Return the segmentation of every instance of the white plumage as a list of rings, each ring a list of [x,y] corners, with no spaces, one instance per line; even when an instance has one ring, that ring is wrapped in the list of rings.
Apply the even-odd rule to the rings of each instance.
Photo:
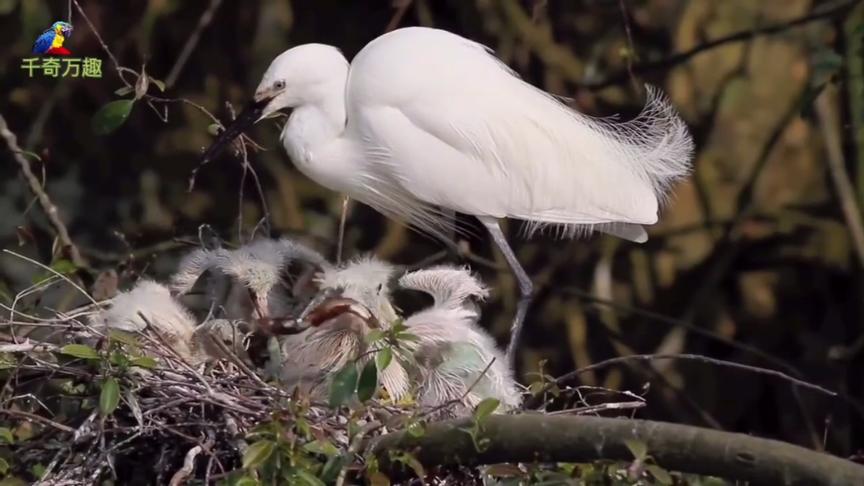
[[[328,188],[348,194],[387,215],[444,238],[453,224],[446,215],[453,210],[478,217],[490,232],[519,280],[522,296],[507,354],[511,355],[533,290],[531,281],[510,248],[497,222],[504,217],[525,220],[528,233],[552,225],[570,237],[598,230],[641,243],[648,238],[642,226],[656,223],[659,208],[673,183],[689,173],[693,144],[685,125],[664,97],[649,87],[646,107],[636,119],[623,123],[589,117],[571,109],[552,96],[523,81],[484,46],[443,30],[416,27],[395,30],[372,41],[349,63],[336,48],[312,43],[287,50],[273,61],[255,92],[255,101],[205,154],[205,160],[253,122],[285,107],[294,109],[280,137],[290,157],[303,173]]]

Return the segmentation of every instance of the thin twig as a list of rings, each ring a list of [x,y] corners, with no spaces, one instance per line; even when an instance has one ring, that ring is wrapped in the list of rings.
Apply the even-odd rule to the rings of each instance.
[[[4,414],[34,421],[50,426],[58,430],[69,433],[74,433],[75,429],[42,416],[32,413],[24,411],[5,408],[0,408],[0,414]]]
[[[747,41],[759,36],[769,35],[784,32],[789,29],[805,25],[817,21],[840,17],[863,0],[853,0],[837,3],[831,7],[823,8],[811,13],[784,23],[743,31],[709,41],[682,52],[667,57],[659,60],[640,63],[630,66],[626,70],[610,75],[603,79],[593,82],[584,82],[577,79],[572,79],[579,86],[587,89],[596,90],[604,88],[627,81],[634,75],[669,68],[683,63],[704,52],[732,43]]]
[[[633,361],[644,361],[649,362],[659,360],[688,360],[701,362],[775,377],[799,386],[821,392],[826,395],[834,397],[838,394],[819,385],[795,378],[783,372],[766,368],[760,367],[693,354],[642,354],[617,357],[605,360],[576,370],[565,374],[558,378],[547,387],[561,385],[573,379],[586,372],[606,367],[611,365]]]
[[[0,114],[0,135],[5,141],[14,158],[20,167],[21,173],[27,181],[31,191],[38,197],[41,206],[52,226],[57,233],[58,238],[68,252],[71,261],[79,268],[87,268],[88,264],[81,255],[77,247],[72,240],[66,226],[60,218],[57,208],[43,188],[38,178],[33,174],[29,162],[17,142],[17,137],[9,128],[4,118]]]
[[[396,10],[391,18],[391,19],[385,29],[385,33],[393,30],[397,28],[400,24],[402,19],[412,4],[414,0],[395,0],[394,3]]]
[[[202,14],[195,28],[187,39],[174,64],[165,79],[165,84],[166,88],[172,87],[176,81],[198,43],[203,31],[211,22],[216,11],[222,3],[222,0],[211,0],[209,6]]]
[[[831,86],[827,86],[815,101],[815,108],[825,145],[827,165],[836,189],[840,204],[860,265],[864,266],[864,226],[862,226],[861,211],[856,197],[855,190],[847,172],[843,152],[840,124],[838,118],[837,107],[831,100],[836,100],[836,96],[832,96],[834,90]]]
[[[70,284],[72,286],[82,294],[89,299],[92,304],[98,305],[98,302],[84,289],[66,276],[58,272],[54,269],[37,261],[8,249],[2,249],[3,252],[33,264],[49,272]]]

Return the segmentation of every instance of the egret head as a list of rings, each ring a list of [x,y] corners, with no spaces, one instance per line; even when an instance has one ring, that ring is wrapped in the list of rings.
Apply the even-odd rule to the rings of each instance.
[[[254,94],[253,100],[220,135],[202,157],[205,162],[213,158],[230,142],[260,120],[280,110],[321,103],[334,99],[334,93],[338,95],[344,92],[350,65],[341,52],[335,47],[322,44],[305,44],[287,50],[274,59],[266,71]]]

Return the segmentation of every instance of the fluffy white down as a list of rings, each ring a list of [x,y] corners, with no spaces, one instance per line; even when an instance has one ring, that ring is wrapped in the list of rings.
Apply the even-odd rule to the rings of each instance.
[[[115,329],[133,333],[145,330],[149,324],[181,357],[188,358],[194,354],[191,345],[196,326],[195,319],[183,306],[172,297],[168,288],[151,280],[141,280],[129,291],[118,294],[112,301],[110,307],[93,316],[91,322],[95,327],[105,329]]]
[[[465,268],[442,266],[409,273],[400,279],[400,284],[407,288],[426,291],[435,299],[433,306],[414,314],[406,319],[405,324],[420,340],[411,345],[418,363],[421,377],[418,390],[418,402],[425,407],[433,407],[452,400],[461,400],[461,409],[450,411],[457,415],[468,413],[485,398],[495,398],[500,401],[503,410],[515,409],[521,402],[519,390],[506,361],[491,337],[477,323],[480,314],[468,299],[483,298],[488,294],[486,288]]]

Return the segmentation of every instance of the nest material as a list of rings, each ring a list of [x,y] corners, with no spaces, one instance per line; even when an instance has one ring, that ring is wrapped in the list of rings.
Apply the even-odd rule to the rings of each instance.
[[[476,325],[480,310],[475,300],[485,297],[485,288],[463,268],[434,268],[404,275],[400,285],[433,295],[435,305],[403,319],[390,302],[389,286],[396,283],[396,268],[380,261],[363,259],[335,268],[309,250],[286,240],[265,240],[237,250],[196,251],[184,259],[171,289],[146,280],[115,298],[109,307],[91,307],[41,322],[53,330],[45,342],[14,342],[8,351],[28,351],[12,358],[5,372],[17,398],[29,395],[33,400],[10,400],[4,418],[23,419],[40,440],[13,445],[12,472],[39,465],[43,484],[87,484],[113,478],[121,484],[179,484],[190,478],[219,479],[239,469],[252,431],[260,423],[275,420],[290,428],[301,422],[306,431],[343,451],[350,449],[348,427],[364,427],[365,438],[401,428],[412,421],[467,414],[484,397],[501,395],[505,408],[518,406],[518,390],[490,337]],[[378,377],[388,400],[369,400],[358,408],[332,410],[323,404],[331,375],[347,364],[375,359],[365,338],[371,330],[385,331],[398,322],[416,336]],[[316,326],[296,335],[279,338],[280,372],[269,373],[253,364],[274,336],[260,336],[261,327],[279,319],[300,323],[302,317]],[[286,386],[285,376],[301,368],[290,361],[299,357],[316,370],[314,393],[300,395],[297,381]],[[316,337],[329,335],[343,330],[347,345],[304,354]],[[291,258],[299,258],[320,271],[313,279],[308,266],[298,275],[287,275]],[[203,281],[204,302],[197,309],[182,299]],[[107,381],[118,383],[114,405],[105,406],[105,390]],[[352,312],[316,312],[342,300]],[[394,400],[414,393],[416,400],[394,406]]]

